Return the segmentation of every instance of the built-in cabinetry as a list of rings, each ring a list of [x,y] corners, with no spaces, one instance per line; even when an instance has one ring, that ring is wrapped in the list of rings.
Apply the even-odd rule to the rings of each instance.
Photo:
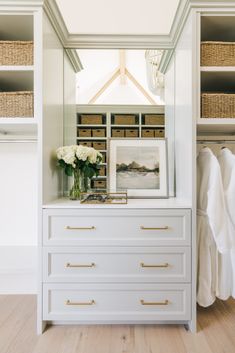
[[[183,204],[174,205],[180,208],[169,208],[163,209],[156,207],[156,203],[150,200],[137,201],[132,199],[129,205],[117,208],[109,207],[83,207],[78,204],[74,206],[68,203],[60,206],[53,204],[45,205],[43,213],[43,320],[66,320],[79,323],[142,323],[166,321],[187,324],[191,321],[191,210],[182,208]]]
[[[28,8],[18,12],[11,7],[0,9],[0,48],[1,52],[0,75],[0,97],[1,101],[0,130],[6,135],[10,135],[17,130],[26,134],[35,135],[37,130],[37,124],[41,117],[42,106],[41,103],[41,87],[42,83],[40,74],[41,72],[42,53],[41,48],[41,34],[40,30],[41,18],[41,13],[40,8],[35,7]]]
[[[204,133],[210,132],[221,133],[229,133],[233,131],[235,126],[234,122],[235,112],[234,114],[235,108],[231,109],[231,104],[235,106],[235,98],[234,94],[235,90],[235,66],[232,59],[230,65],[227,59],[229,55],[226,54],[226,51],[231,57],[235,47],[231,42],[235,42],[235,33],[234,28],[235,18],[233,13],[224,13],[217,9],[217,11],[197,14],[197,33],[198,33],[197,54],[200,71],[199,75],[198,96],[197,102],[198,106],[197,117],[198,131]],[[231,103],[231,99],[226,99],[220,96],[214,96],[214,107],[221,111],[226,112],[225,114],[203,118],[202,107],[203,93],[221,94],[226,94],[228,98],[233,96],[233,103]],[[202,60],[202,55],[205,50],[201,48],[202,43],[207,43],[207,45],[214,45],[214,49],[211,52],[209,60]],[[216,45],[220,49],[216,50]],[[213,66],[209,64],[213,62]]]

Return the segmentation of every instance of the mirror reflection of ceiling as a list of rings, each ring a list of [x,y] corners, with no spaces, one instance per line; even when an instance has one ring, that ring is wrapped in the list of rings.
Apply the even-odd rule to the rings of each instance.
[[[180,0],[101,0],[97,1],[91,0],[56,0],[58,6],[63,17],[69,33],[74,34],[128,34],[133,35],[137,34],[148,35],[165,35],[169,34],[174,17]]]

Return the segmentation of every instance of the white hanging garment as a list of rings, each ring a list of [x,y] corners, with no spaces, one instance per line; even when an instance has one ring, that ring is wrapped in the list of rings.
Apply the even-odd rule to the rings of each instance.
[[[217,159],[209,148],[205,147],[199,153],[197,159],[197,251],[198,249],[197,258],[197,300],[200,305],[206,307],[210,305],[215,301],[217,289],[218,259],[218,251],[223,254],[229,250],[231,244],[229,238],[227,228],[227,220],[222,181],[220,166]]]
[[[222,148],[218,156],[218,160],[221,168],[221,172],[223,183],[224,192],[226,208],[228,217],[228,230],[231,240],[232,246],[231,251],[227,254],[219,254],[218,294],[219,299],[227,299],[231,295],[235,298],[235,157],[232,153],[228,148]]]

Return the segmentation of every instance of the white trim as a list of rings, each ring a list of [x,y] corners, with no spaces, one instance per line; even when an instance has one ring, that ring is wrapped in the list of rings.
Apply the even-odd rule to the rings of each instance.
[[[66,26],[62,16],[57,5],[55,0],[44,0],[44,7],[45,13],[46,13],[60,40],[63,46],[65,47],[69,37],[69,33]]]
[[[83,66],[78,55],[77,51],[74,49],[65,49],[65,52],[68,57],[73,68],[75,72],[76,73],[81,72],[79,71],[83,70]]]
[[[159,64],[158,70],[163,74],[165,74],[167,70],[168,66],[171,61],[171,59],[174,53],[174,50],[166,50],[164,51]]]

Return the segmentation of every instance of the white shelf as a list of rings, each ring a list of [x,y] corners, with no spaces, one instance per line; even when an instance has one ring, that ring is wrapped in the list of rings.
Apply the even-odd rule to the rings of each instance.
[[[15,66],[0,66],[0,71],[34,71],[34,66],[29,65],[27,66],[17,66],[13,65]]]
[[[88,129],[88,127],[92,129],[92,128],[97,127],[102,128],[106,128],[106,124],[93,124],[95,125],[89,124],[77,124],[77,127],[87,127]]]
[[[102,140],[100,141],[104,140],[107,140],[107,137],[77,137],[77,140],[98,140],[96,141]]]
[[[14,118],[0,117],[0,125],[28,125],[37,124],[37,120],[33,117],[24,118],[18,117]]]
[[[165,129],[165,125],[141,125],[142,130],[144,128],[158,128]]]
[[[122,125],[112,124],[110,125],[113,129],[113,127],[118,128],[124,128],[128,127],[135,128],[139,128],[139,124],[127,125],[122,124],[124,125]]]
[[[168,209],[172,208],[187,209],[192,207],[192,203],[190,200],[177,198],[161,199],[129,199],[127,204],[98,204],[93,205],[89,204],[85,205],[80,203],[80,201],[72,201],[67,198],[60,198],[62,199],[57,199],[53,202],[43,205],[43,208],[65,208],[69,209],[84,208],[110,208],[136,209],[140,208],[151,209]],[[103,192],[106,189],[102,189]]]
[[[203,66],[200,68],[201,72],[235,72],[235,66]]]

